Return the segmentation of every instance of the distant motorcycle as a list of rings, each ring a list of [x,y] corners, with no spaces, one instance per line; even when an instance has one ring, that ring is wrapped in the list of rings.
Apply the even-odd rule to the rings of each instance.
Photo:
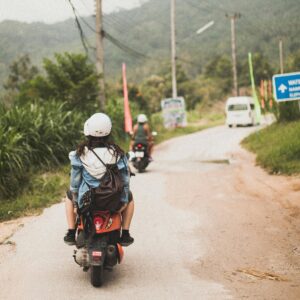
[[[133,152],[134,154],[132,159],[131,160],[133,164],[133,166],[137,169],[139,173],[143,172],[149,164],[150,162],[148,152],[148,146],[147,144],[139,143],[135,143],[133,147]]]
[[[76,263],[82,267],[84,272],[90,270],[91,284],[96,287],[99,287],[103,284],[104,270],[108,270],[111,271],[116,264],[121,263],[124,253],[122,247],[118,242],[120,237],[121,223],[121,216],[118,212],[113,214],[108,211],[93,211],[85,215],[78,217],[78,222],[76,244],[77,249],[75,250],[73,256]]]
[[[144,172],[147,167],[152,160],[151,161],[149,156],[148,149],[148,143],[138,143],[140,142],[133,144],[133,149],[132,154],[130,157],[130,161],[132,162],[134,167],[138,170],[139,173]],[[155,131],[153,131],[152,134],[153,137],[157,136],[158,133]]]

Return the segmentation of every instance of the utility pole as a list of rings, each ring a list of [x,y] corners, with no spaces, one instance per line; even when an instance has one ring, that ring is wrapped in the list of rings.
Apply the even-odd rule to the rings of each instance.
[[[280,63],[280,71],[282,75],[284,73],[283,60],[283,43],[281,38],[279,41],[279,47]]]
[[[104,70],[104,50],[103,37],[102,10],[102,0],[95,0],[96,2],[96,67],[97,73],[99,77],[98,83],[99,87],[99,93],[98,98],[100,110],[103,111],[105,108],[106,97],[105,96],[105,91]]]
[[[175,11],[176,9],[175,4],[175,0],[170,0],[171,2],[171,55],[172,75],[172,96],[173,98],[177,98],[177,89],[176,70],[176,37],[175,18]]]
[[[235,15],[230,15],[226,14],[226,17],[230,19],[231,23],[231,35],[232,51],[232,55],[233,75],[233,86],[234,84],[233,92],[235,96],[238,96],[239,94],[238,82],[237,73],[237,67],[236,48],[236,34],[235,23],[237,19],[241,17],[241,14],[237,13],[233,14]]]

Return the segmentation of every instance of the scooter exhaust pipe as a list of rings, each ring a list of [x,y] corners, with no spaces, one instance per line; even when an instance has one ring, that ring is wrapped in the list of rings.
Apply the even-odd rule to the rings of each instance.
[[[106,260],[106,265],[110,267],[111,267],[117,264],[117,250],[115,245],[110,245],[107,247]]]

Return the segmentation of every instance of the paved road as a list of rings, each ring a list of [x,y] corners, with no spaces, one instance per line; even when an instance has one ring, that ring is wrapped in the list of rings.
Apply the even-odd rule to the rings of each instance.
[[[14,251],[0,264],[0,299],[6,300],[25,299],[158,299],[234,299],[233,290],[228,289],[218,277],[199,273],[201,266],[200,262],[211,250],[208,241],[209,230],[214,227],[216,216],[213,210],[208,210],[201,213],[194,211],[192,199],[187,198],[193,195],[201,195],[201,190],[197,184],[198,177],[205,178],[205,174],[211,174],[215,170],[227,168],[225,164],[212,162],[232,159],[231,153],[236,150],[241,139],[256,129],[248,128],[228,129],[224,127],[217,127],[205,131],[171,140],[158,147],[154,156],[155,160],[146,173],[138,175],[132,179],[132,188],[136,201],[136,211],[132,229],[136,242],[125,250],[125,262],[116,267],[112,273],[106,273],[106,282],[100,290],[90,286],[88,274],[84,273],[73,261],[72,254],[73,248],[65,245],[62,240],[66,227],[63,204],[56,205],[44,211],[42,215],[29,222],[10,239],[17,244]]]

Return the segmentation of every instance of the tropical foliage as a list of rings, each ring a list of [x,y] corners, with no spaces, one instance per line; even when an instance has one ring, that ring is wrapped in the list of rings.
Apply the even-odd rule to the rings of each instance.
[[[40,74],[29,80],[22,87],[18,99],[19,103],[25,103],[40,99],[43,103],[52,99],[60,102],[64,102],[67,108],[71,110],[86,110],[91,111],[95,109],[95,103],[98,91],[97,76],[93,65],[89,63],[87,57],[81,54],[75,54],[65,53],[63,54],[55,54],[55,60],[44,59],[44,74]]]
[[[22,107],[18,106],[8,109],[2,106],[0,112],[0,198],[14,196],[22,189],[25,183],[29,180],[30,171],[33,172],[41,167],[46,169],[67,161],[68,157],[67,154],[79,138],[83,120],[81,114],[65,110],[63,104],[52,101],[43,105],[35,104],[27,104]]]
[[[10,106],[0,105],[0,199],[16,196],[28,184],[33,173],[40,169],[47,170],[60,165],[68,161],[68,152],[76,147],[82,138],[82,130],[84,122],[91,114],[97,112],[97,76],[93,65],[89,63],[86,57],[80,54],[66,54],[56,54],[54,61],[46,59],[44,63],[44,70],[40,73],[32,66],[28,57],[22,57],[13,63],[8,80],[6,97],[11,97]],[[124,122],[123,103],[116,91],[108,98],[106,112],[111,116],[113,123],[113,136],[118,143],[122,143],[125,138],[123,127]],[[132,107],[134,115],[136,110],[134,103]]]

